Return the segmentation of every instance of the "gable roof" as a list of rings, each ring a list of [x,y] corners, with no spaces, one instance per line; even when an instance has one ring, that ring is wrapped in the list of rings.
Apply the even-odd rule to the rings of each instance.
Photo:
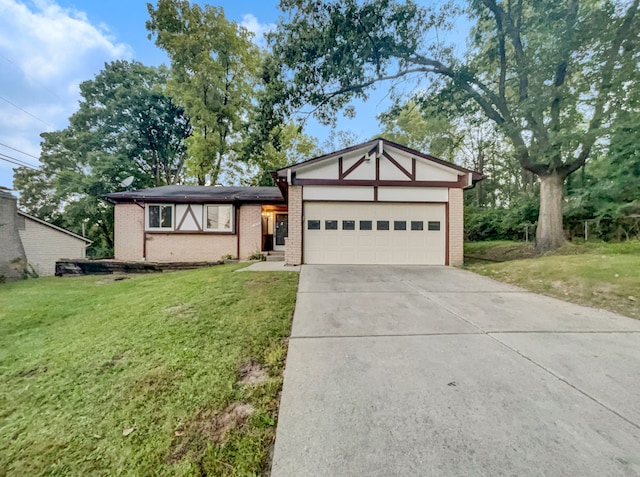
[[[409,154],[455,170],[464,174],[472,174],[473,183],[477,182],[485,178],[485,176],[477,172],[457,165],[407,147],[386,139],[379,137],[366,142],[313,158],[305,160],[295,164],[278,169],[272,173],[277,183],[277,177],[284,177],[288,170],[294,172],[299,169],[318,162],[335,158],[360,149],[366,150],[368,154],[372,153],[378,146],[380,141],[387,145],[403,151]]]
[[[136,191],[126,191],[107,194],[103,196],[112,203],[131,202],[145,202],[202,203],[214,202],[219,203],[233,202],[254,203],[284,203],[284,199],[278,187],[233,187],[186,185],[169,185],[154,188],[144,189]]]
[[[61,227],[56,226],[36,217],[33,216],[22,211],[18,210],[17,214],[22,216],[27,219],[31,220],[60,232],[66,234],[75,238],[83,241],[89,244],[93,242],[93,241],[85,237],[83,237],[68,230]]]

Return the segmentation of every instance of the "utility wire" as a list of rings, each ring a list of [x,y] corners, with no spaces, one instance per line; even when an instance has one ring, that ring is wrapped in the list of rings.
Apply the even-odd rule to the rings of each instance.
[[[46,122],[28,111],[13,103],[7,99],[1,96],[0,97],[3,100],[14,107],[28,115],[44,124],[49,127],[54,128],[51,124]]]
[[[38,160],[40,159],[39,157],[23,151],[10,146],[2,143],[0,143],[0,146],[2,146],[4,147],[20,153]]]
[[[5,154],[0,153],[0,160],[8,162],[21,167],[25,167],[29,168],[33,170],[38,170],[38,168],[32,165],[19,160],[10,156],[6,156]]]
[[[56,93],[52,90],[48,88],[40,82],[25,72],[23,68],[17,63],[1,53],[0,55],[3,59],[12,64],[18,69],[19,69],[24,76],[30,79],[35,83],[36,83],[61,101],[63,101],[61,97]]]

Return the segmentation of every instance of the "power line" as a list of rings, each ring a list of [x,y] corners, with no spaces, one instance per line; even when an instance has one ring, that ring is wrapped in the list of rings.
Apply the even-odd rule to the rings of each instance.
[[[45,90],[53,95],[61,101],[63,101],[61,97],[56,93],[28,74],[24,70],[20,65],[6,56],[0,53],[0,56],[8,62],[14,65],[18,69],[19,69],[24,76],[30,79],[35,83],[36,83]]]
[[[31,154],[15,148],[5,144],[1,143],[0,142],[0,146],[2,146],[25,155],[39,160],[40,158],[36,156]]]
[[[28,115],[44,124],[49,127],[53,128],[53,124],[52,126],[51,124],[46,122],[28,111],[13,103],[7,99],[1,96],[0,97],[3,100],[14,107]]]
[[[29,168],[33,170],[38,170],[38,168],[32,165],[19,160],[10,156],[0,153],[0,160],[8,162],[21,167],[25,167]]]

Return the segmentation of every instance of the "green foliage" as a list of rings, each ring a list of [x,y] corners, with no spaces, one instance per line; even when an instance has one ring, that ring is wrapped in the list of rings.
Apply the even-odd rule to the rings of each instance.
[[[251,186],[273,186],[274,184],[271,172],[275,170],[321,154],[316,139],[303,133],[300,128],[293,123],[288,123],[274,129],[269,140],[259,150],[255,149],[256,155],[245,159],[250,170],[244,172],[242,183]]]
[[[289,334],[298,278],[297,273],[233,273],[242,265],[223,265],[205,269],[164,274],[131,276],[128,280],[114,281],[112,277],[43,278],[6,284],[0,287],[0,426],[11,439],[5,439],[0,452],[0,474],[37,476],[138,475],[171,476],[204,475],[235,475],[231,469],[243,470],[240,475],[263,475],[268,463],[269,444],[273,441],[286,347],[282,340]],[[234,402],[250,404],[254,413],[217,441],[213,440],[216,419]],[[250,360],[260,363],[268,377],[262,384],[250,385],[238,383],[240,366]],[[130,435],[123,435],[123,430],[132,428]]]
[[[529,240],[533,240],[533,235],[535,230],[533,226],[537,218],[539,202],[535,195],[522,195],[510,203],[508,207],[480,207],[471,205],[465,207],[465,235],[467,240],[472,241],[497,240],[525,240],[526,230],[528,226]]]
[[[194,126],[194,134],[188,141],[189,158],[188,167],[191,174],[196,177],[200,186],[208,182],[215,184],[224,173],[229,163],[235,161],[242,145],[242,137],[255,95],[259,62],[259,49],[251,42],[251,34],[245,28],[227,20],[222,9],[208,5],[203,8],[186,0],[158,0],[156,9],[148,3],[148,10],[151,18],[146,25],[157,46],[166,52],[171,60],[171,77],[169,88],[172,94],[184,107]]]
[[[378,82],[411,78],[417,75],[440,81],[442,96],[461,108],[471,103],[508,138],[521,167],[539,176],[549,193],[542,194],[542,210],[557,211],[562,205],[561,182],[585,164],[598,140],[606,136],[605,127],[614,115],[626,88],[637,89],[638,82],[624,82],[620,71],[628,72],[637,67],[640,49],[636,39],[640,30],[640,19],[637,15],[639,0],[617,3],[612,0],[586,2],[547,0],[532,2],[512,2],[497,0],[469,1],[467,13],[475,23],[469,49],[463,63],[438,42],[433,30],[449,28],[456,11],[449,2],[439,9],[417,6],[413,1],[371,0],[337,0],[322,2],[311,0],[282,0],[281,7],[286,14],[271,37],[274,55],[267,83],[272,109],[282,116],[292,115],[307,103],[319,120],[329,123],[353,98],[366,98],[368,89]],[[563,241],[561,225],[551,219],[562,214],[541,213],[538,222],[538,245],[541,249],[559,246]]]
[[[95,256],[110,256],[112,248],[113,207],[100,198],[102,194],[122,190],[121,181],[130,176],[134,178],[133,187],[140,188],[179,183],[184,179],[183,167],[186,156],[185,141],[191,131],[189,121],[182,110],[164,92],[167,74],[166,70],[148,67],[136,62],[117,61],[109,64],[92,80],[80,84],[82,98],[78,111],[71,116],[67,129],[42,134],[41,167],[37,170],[17,168],[14,177],[14,187],[20,191],[20,205],[29,213],[81,235],[84,223],[87,237],[94,241],[88,253]]]

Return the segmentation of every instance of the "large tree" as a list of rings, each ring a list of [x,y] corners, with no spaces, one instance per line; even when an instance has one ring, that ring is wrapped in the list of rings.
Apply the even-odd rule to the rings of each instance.
[[[190,158],[188,165],[201,186],[208,182],[215,184],[224,172],[225,162],[235,159],[242,144],[241,135],[253,104],[259,65],[259,50],[252,42],[250,32],[226,18],[223,9],[207,5],[203,8],[186,0],[158,0],[156,9],[148,3],[148,10],[151,18],[147,23],[150,38],[155,37],[155,43],[169,55],[171,66],[170,92],[184,107],[194,126],[194,133],[188,143]]]
[[[109,64],[93,79],[80,84],[81,99],[78,110],[69,118],[69,126],[63,130],[42,134],[41,167],[37,170],[17,168],[14,177],[14,187],[20,191],[20,204],[27,212],[79,233],[85,228],[88,237],[94,240],[94,252],[99,255],[108,254],[112,247],[113,209],[100,196],[106,193],[121,190],[129,184],[123,180],[133,176],[132,186],[138,188],[150,187],[183,182],[184,176],[183,166],[186,156],[185,142],[191,130],[188,118],[164,91],[167,77],[166,69],[148,67],[136,62],[117,61]]]
[[[621,82],[616,81],[617,72],[638,63],[639,0],[620,2],[605,0],[584,1],[574,0],[470,0],[467,11],[474,23],[470,48],[462,62],[437,41],[433,31],[446,28],[455,9],[449,6],[437,10],[418,6],[413,1],[373,0],[336,0],[320,2],[313,0],[281,0],[280,5],[285,14],[271,38],[275,60],[269,64],[274,68],[266,77],[271,80],[271,104],[263,108],[284,116],[293,114],[306,104],[312,105],[313,114],[328,122],[355,97],[366,98],[368,89],[381,82],[420,75],[441,80],[454,93],[453,101],[473,101],[486,117],[495,123],[509,140],[522,167],[540,179],[540,206],[536,242],[539,251],[559,247],[564,241],[562,216],[563,188],[566,178],[584,165],[611,117]]]

